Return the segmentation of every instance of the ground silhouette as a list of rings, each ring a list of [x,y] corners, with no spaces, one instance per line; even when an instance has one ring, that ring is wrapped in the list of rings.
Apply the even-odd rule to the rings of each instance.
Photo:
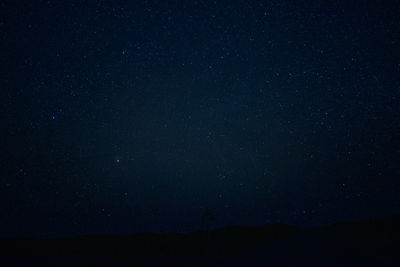
[[[164,234],[148,233],[141,233],[130,236],[86,236],[70,238],[46,239],[0,239],[0,266],[17,266],[21,265],[38,266],[56,265],[61,266],[102,266],[106,265],[119,266],[123,265],[138,266],[267,266],[395,266],[399,266],[400,260],[396,246],[400,240],[400,215],[363,221],[338,223],[330,226],[307,229],[280,224],[268,225],[261,227],[254,227],[236,226],[213,230],[209,232],[202,231],[185,234],[168,233]]]

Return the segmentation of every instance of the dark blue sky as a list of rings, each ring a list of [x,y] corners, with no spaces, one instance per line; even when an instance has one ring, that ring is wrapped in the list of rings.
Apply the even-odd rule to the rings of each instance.
[[[128,1],[0,1],[0,111],[1,117],[0,236],[53,236],[98,233],[130,233],[140,231],[191,231],[201,228],[201,217],[207,209],[214,213],[213,227],[236,224],[255,225],[280,222],[298,225],[315,225],[396,213],[400,211],[400,105],[400,2],[393,1]]]

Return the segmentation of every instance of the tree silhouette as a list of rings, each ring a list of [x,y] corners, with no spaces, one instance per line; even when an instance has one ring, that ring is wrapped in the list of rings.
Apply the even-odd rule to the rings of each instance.
[[[207,227],[205,228],[209,228],[209,227],[211,223],[214,219],[213,213],[208,209],[203,213],[201,220],[203,222],[201,223]]]
[[[208,209],[206,209],[202,216],[201,221],[207,232],[207,255],[209,261],[210,259],[211,255],[211,223],[214,219],[213,213]]]

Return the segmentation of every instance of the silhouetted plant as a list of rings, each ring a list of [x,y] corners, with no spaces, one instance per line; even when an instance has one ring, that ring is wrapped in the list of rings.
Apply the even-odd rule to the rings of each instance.
[[[214,217],[211,211],[207,209],[203,214],[201,219],[202,223],[207,227],[205,228],[209,228],[211,223],[214,219]]]
[[[207,255],[209,260],[210,260],[211,244],[211,223],[214,219],[213,213],[208,209],[203,213],[201,220],[207,232]]]

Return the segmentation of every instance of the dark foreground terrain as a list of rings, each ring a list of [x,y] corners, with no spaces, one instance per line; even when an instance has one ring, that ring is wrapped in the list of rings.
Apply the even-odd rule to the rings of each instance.
[[[400,266],[400,253],[396,248],[400,240],[400,216],[394,216],[360,222],[354,222],[342,223],[326,227],[307,229],[298,228],[285,225],[269,225],[262,227],[231,227],[205,232],[196,232],[188,234],[163,234],[143,233],[130,236],[90,236],[60,239],[0,239],[0,266],[10,265],[43,266],[53,265],[62,266],[101,266],[105,265],[120,266],[208,266],[212,265],[223,266],[377,266]]]

